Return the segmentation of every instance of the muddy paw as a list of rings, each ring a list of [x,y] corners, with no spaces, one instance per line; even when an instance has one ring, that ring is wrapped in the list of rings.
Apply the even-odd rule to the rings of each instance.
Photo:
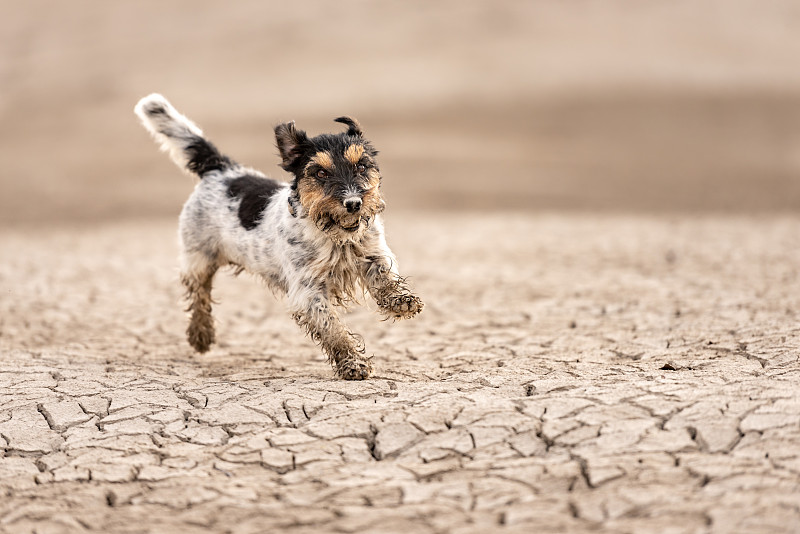
[[[363,380],[368,378],[372,372],[372,365],[370,359],[367,359],[359,357],[353,357],[339,361],[335,366],[335,371],[338,377],[347,380]]]
[[[413,317],[419,313],[423,308],[424,304],[420,298],[411,294],[399,294],[388,297],[381,307],[383,312],[390,317],[398,319],[408,319]]]
[[[215,335],[213,323],[210,321],[192,321],[187,330],[187,338],[190,345],[199,353],[204,353],[208,351],[210,347],[215,341]]]

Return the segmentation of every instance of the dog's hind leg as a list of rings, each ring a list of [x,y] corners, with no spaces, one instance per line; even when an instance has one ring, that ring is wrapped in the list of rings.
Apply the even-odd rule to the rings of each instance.
[[[187,331],[187,337],[189,344],[201,353],[206,352],[215,341],[215,333],[212,312],[212,301],[211,297],[212,281],[218,268],[216,264],[210,261],[199,252],[193,255],[184,257],[181,281],[186,290],[186,297],[189,303],[187,310],[191,314],[190,321]]]

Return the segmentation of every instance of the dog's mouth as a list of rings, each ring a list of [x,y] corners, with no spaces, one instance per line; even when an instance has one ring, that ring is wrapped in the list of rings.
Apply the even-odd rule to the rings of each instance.
[[[371,217],[366,216],[361,216],[353,221],[343,221],[338,224],[339,228],[346,232],[351,233],[358,231],[362,226],[362,225],[369,226]]]
[[[372,221],[372,217],[366,215],[343,217],[337,217],[331,213],[320,217],[316,223],[318,228],[327,233],[331,232],[350,235],[355,234],[364,229],[369,227]]]

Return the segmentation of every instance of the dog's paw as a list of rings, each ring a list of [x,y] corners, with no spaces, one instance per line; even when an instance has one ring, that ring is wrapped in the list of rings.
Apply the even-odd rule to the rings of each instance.
[[[189,343],[197,352],[202,353],[207,352],[215,341],[215,333],[213,323],[210,318],[207,320],[192,320],[187,330],[187,339]]]
[[[393,295],[385,299],[385,301],[379,304],[382,312],[389,317],[397,319],[408,319],[413,317],[419,313],[423,308],[424,304],[420,298],[410,293],[408,294],[399,294]]]
[[[372,373],[372,367],[371,358],[358,357],[355,356],[338,361],[335,365],[335,371],[337,376],[345,380],[366,380]]]

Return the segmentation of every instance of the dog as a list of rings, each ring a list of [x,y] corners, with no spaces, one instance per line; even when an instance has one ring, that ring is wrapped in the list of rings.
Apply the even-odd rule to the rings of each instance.
[[[369,294],[387,319],[409,319],[419,314],[425,304],[412,292],[398,270],[396,258],[386,243],[382,215],[385,205],[380,188],[382,178],[376,159],[377,151],[365,137],[358,122],[348,116],[334,119],[348,128],[345,132],[310,137],[291,122],[279,124],[274,130],[282,168],[293,175],[290,183],[278,181],[241,165],[219,151],[193,122],[178,112],[162,95],[152,94],[140,100],[134,109],[142,123],[177,165],[200,179],[182,210],[179,220],[181,282],[186,290],[190,319],[187,331],[188,343],[197,351],[204,354],[215,341],[211,294],[213,277],[221,267],[232,266],[237,274],[245,270],[261,278],[277,294],[285,295],[294,320],[318,344],[340,379],[364,380],[372,374],[372,357],[366,357],[362,337],[349,331],[338,316],[336,308],[343,308]]]

